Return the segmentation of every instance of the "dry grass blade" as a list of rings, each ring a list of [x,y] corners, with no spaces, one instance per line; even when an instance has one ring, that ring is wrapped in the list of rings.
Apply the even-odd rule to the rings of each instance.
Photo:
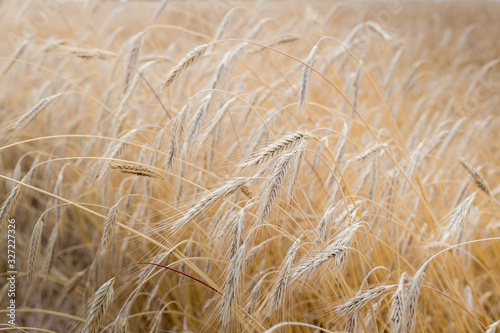
[[[13,128],[14,129],[16,130],[22,127],[28,123],[40,113],[46,109],[56,98],[62,95],[63,95],[63,93],[59,93],[59,94],[52,95],[47,97],[43,99],[25,113],[16,123]]]
[[[307,131],[301,130],[297,132],[289,135],[282,138],[270,145],[261,150],[258,154],[254,155],[250,160],[241,166],[247,168],[256,166],[260,165],[281,153],[282,152],[291,148],[297,145],[303,141],[303,140],[312,139],[313,135]]]
[[[43,229],[44,224],[41,218],[40,218],[35,225],[30,239],[28,253],[27,276],[31,277],[34,275],[36,263],[40,247]]]
[[[100,331],[99,328],[100,323],[103,318],[105,312],[108,307],[112,302],[114,297],[114,292],[113,288],[116,278],[114,277],[101,286],[95,293],[92,297],[91,302],[89,313],[83,327],[82,332],[89,333],[96,333]]]
[[[469,174],[479,188],[489,196],[491,196],[491,192],[489,187],[484,178],[477,168],[472,165],[471,163],[466,160],[460,157],[459,162],[462,166]]]
[[[180,74],[193,64],[203,55],[207,48],[208,44],[205,44],[198,46],[188,53],[167,75],[165,79],[161,82],[160,87],[160,91],[168,87],[178,78]]]

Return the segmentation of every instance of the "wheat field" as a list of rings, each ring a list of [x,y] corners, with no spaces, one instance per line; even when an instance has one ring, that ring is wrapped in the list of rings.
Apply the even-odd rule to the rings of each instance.
[[[0,1],[0,203],[0,279],[0,331],[22,332],[495,332],[500,323],[500,106],[500,4],[489,2],[456,2],[204,1],[84,1]],[[15,234],[15,260],[8,256],[11,236]],[[16,308],[13,322],[8,305],[14,300]],[[15,285],[7,281],[15,269]]]

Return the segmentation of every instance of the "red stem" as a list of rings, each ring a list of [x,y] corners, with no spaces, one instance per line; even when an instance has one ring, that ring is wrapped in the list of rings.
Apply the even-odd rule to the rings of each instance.
[[[167,266],[155,263],[147,262],[137,262],[128,265],[121,269],[118,274],[115,275],[115,279],[116,278],[126,269],[132,266],[139,265],[151,265],[160,267],[165,269],[170,270],[187,277],[200,283],[216,292],[221,295],[222,295],[222,293],[218,291],[218,290],[206,283],[186,273],[184,273],[180,271]]]

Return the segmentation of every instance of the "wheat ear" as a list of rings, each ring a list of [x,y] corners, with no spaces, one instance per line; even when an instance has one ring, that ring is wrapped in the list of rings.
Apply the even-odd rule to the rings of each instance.
[[[172,229],[176,230],[184,226],[189,222],[195,218],[201,215],[212,206],[217,202],[226,196],[231,194],[240,189],[247,181],[246,179],[237,179],[228,182],[224,185],[210,192],[204,197],[199,200],[191,209],[187,211],[185,215],[180,219],[172,224]]]
[[[407,333],[411,333],[416,316],[419,297],[420,292],[424,277],[425,277],[425,271],[427,267],[427,264],[424,264],[416,273],[412,279],[409,282],[406,289],[405,298],[404,308],[405,316],[404,320],[403,320],[405,324],[403,332]]]
[[[299,130],[298,132],[288,135],[269,145],[263,149],[257,154],[250,158],[250,160],[242,165],[242,167],[247,168],[257,166],[262,164],[272,158],[276,156],[280,153],[293,147],[297,145],[304,140],[311,139],[313,138],[313,135],[307,131],[303,130]]]
[[[52,95],[45,98],[41,100],[34,106],[25,113],[22,118],[17,121],[13,128],[14,129],[18,129],[24,126],[40,113],[46,109],[56,98],[62,95],[63,95],[63,93],[59,93],[59,94]]]
[[[112,169],[117,170],[123,173],[130,174],[147,177],[156,178],[162,178],[162,175],[156,171],[152,168],[140,165],[132,164],[127,164],[119,163],[121,164],[112,163],[108,166]]]
[[[288,251],[283,261],[283,264],[279,272],[276,283],[271,293],[272,297],[272,301],[270,304],[270,310],[277,310],[282,304],[285,298],[285,292],[289,284],[289,282],[293,265],[296,258],[301,245],[301,239],[303,235],[301,235],[293,244]]]
[[[387,294],[391,290],[396,286],[394,285],[389,285],[387,286],[381,286],[368,290],[363,293],[357,295],[350,299],[346,302],[342,304],[336,309],[336,313],[340,316],[345,316],[348,320],[358,315],[363,307],[371,302],[379,299]]]
[[[398,287],[392,298],[392,301],[390,313],[390,322],[391,332],[401,332],[405,325],[404,321],[406,317],[405,308],[405,302],[404,285],[406,277],[406,273],[403,273],[401,277],[399,282]]]
[[[185,120],[187,111],[187,104],[179,111],[173,123],[172,131],[170,139],[169,148],[167,154],[167,158],[163,166],[164,169],[169,170],[173,167],[175,163],[177,158],[180,154],[183,145],[184,135]]]
[[[274,168],[274,169],[270,177],[269,181],[266,185],[260,205],[257,214],[257,225],[264,223],[267,219],[271,211],[271,209],[277,196],[279,191],[282,187],[284,181],[289,167],[290,161],[292,157],[295,153],[289,153],[280,157]]]
[[[477,168],[472,165],[471,163],[466,160],[460,157],[459,162],[463,167],[469,174],[479,188],[489,196],[491,196],[491,192],[489,187],[484,178]]]
[[[75,48],[70,50],[71,54],[72,54],[78,57],[86,60],[91,59],[107,60],[108,59],[117,57],[117,55],[111,52],[105,50],[97,49],[89,49],[91,50],[83,49],[79,49]]]
[[[497,328],[500,324],[500,320],[497,321],[488,326],[486,331],[484,332],[487,333],[495,333]]]
[[[205,44],[198,46],[193,49],[168,73],[165,79],[161,82],[160,87],[160,91],[168,87],[178,78],[181,73],[193,64],[203,55],[207,48],[208,44]]]
[[[137,64],[139,59],[140,50],[142,45],[143,39],[143,33],[141,32],[131,38],[130,49],[127,58],[127,64],[122,85],[122,93],[125,94],[129,90],[131,79],[135,69],[137,68]]]
[[[307,57],[306,64],[309,66],[305,66],[303,74],[302,79],[301,85],[299,93],[298,112],[302,112],[304,108],[306,99],[311,72],[311,68],[314,64],[314,60],[316,52],[318,48],[318,47],[317,43],[312,49],[309,54],[308,59]]]
[[[118,206],[119,202],[118,202],[110,208],[105,221],[104,226],[103,234],[102,235],[100,245],[102,250],[104,250],[111,239],[112,239],[117,220],[118,214]]]
[[[39,251],[42,235],[44,223],[40,217],[35,225],[29,242],[28,258],[27,275],[28,277],[32,277],[34,275],[35,267]]]
[[[454,211],[444,234],[442,238],[441,237],[441,242],[447,243],[453,238],[455,238],[457,243],[459,243],[463,241],[465,230],[465,222],[473,202],[476,196],[476,192],[474,192],[461,203]]]
[[[361,154],[356,157],[351,160],[353,161],[362,161],[376,153],[380,152],[381,150],[386,148],[389,145],[386,143],[382,143],[384,144],[378,144],[370,148]]]
[[[238,250],[236,254],[231,259],[229,266],[229,272],[226,281],[224,293],[224,299],[221,317],[223,327],[222,332],[228,332],[231,319],[232,310],[237,301],[237,296],[240,289],[241,282],[244,268],[245,258],[245,245],[242,245]]]
[[[348,257],[348,253],[355,234],[360,225],[360,223],[348,226],[338,234],[336,236],[332,244],[317,253],[311,258],[302,262],[292,270],[292,278],[294,281],[303,279],[312,275],[333,259],[332,265],[334,273],[340,273],[344,268]]]
[[[113,300],[114,296],[114,292],[113,288],[116,278],[114,277],[109,280],[100,287],[91,298],[91,304],[89,313],[83,327],[82,332],[89,333],[95,333],[99,332],[99,325],[102,319],[107,308]]]
[[[0,229],[1,231],[5,222],[14,211],[18,201],[21,190],[21,188],[20,184],[18,184],[14,187],[13,187],[9,194],[7,198],[0,209]]]
[[[18,46],[11,57],[8,60],[2,70],[0,74],[0,76],[1,76],[8,72],[8,71],[12,66],[15,62],[18,57],[20,57],[25,50],[28,44],[28,40],[27,39],[23,39]]]

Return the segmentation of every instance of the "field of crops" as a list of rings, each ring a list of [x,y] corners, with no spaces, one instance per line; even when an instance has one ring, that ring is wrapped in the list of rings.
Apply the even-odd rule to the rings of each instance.
[[[0,332],[496,332],[500,319],[500,4],[489,2],[443,2],[219,1],[103,1],[75,2],[30,0],[0,2]]]

